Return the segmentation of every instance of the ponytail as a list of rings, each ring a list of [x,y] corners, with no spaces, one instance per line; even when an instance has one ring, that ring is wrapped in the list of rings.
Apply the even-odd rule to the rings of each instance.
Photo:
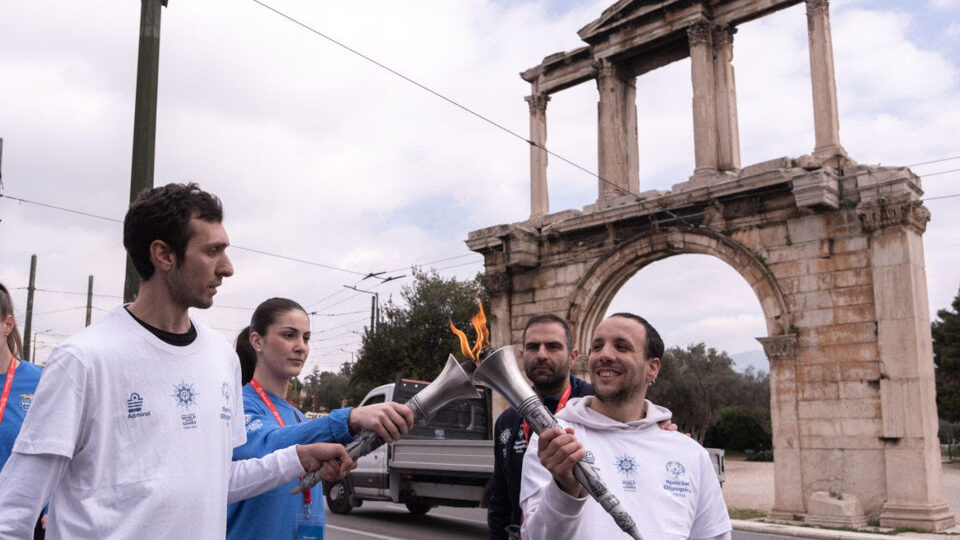
[[[248,384],[254,375],[257,361],[256,354],[249,340],[250,334],[250,326],[248,326],[241,331],[237,337],[235,348],[239,358],[242,376],[241,386]]]

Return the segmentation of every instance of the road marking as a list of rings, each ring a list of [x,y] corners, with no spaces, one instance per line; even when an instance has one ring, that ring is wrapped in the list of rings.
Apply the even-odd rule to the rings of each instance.
[[[355,534],[377,539],[384,540],[396,540],[397,536],[385,536],[377,534],[367,532],[355,529],[334,525],[327,523],[325,528],[331,529],[335,529]]]
[[[444,514],[436,513],[431,513],[435,517],[440,517],[445,519],[458,521],[465,522],[487,526],[489,522],[484,521],[466,518],[457,517]]]

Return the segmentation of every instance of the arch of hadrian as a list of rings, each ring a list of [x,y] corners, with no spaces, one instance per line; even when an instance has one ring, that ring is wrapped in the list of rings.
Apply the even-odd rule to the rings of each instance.
[[[765,315],[767,335],[759,338],[770,361],[772,422],[775,452],[775,502],[770,516],[825,524],[858,526],[867,522],[941,530],[955,524],[943,495],[935,402],[930,325],[921,238],[930,214],[921,202],[920,179],[907,168],[857,165],[840,144],[828,0],[806,0],[816,146],[810,154],[744,166],[740,163],[732,48],[736,26],[804,0],[620,0],[578,33],[588,46],[549,56],[521,76],[530,83],[531,215],[527,221],[470,232],[467,245],[485,257],[485,285],[490,293],[494,343],[517,343],[527,317],[549,311],[569,319],[581,350],[618,289],[646,264],[677,254],[696,253],[716,256],[739,272],[754,290]],[[691,57],[696,168],[691,177],[668,192],[639,190],[635,77],[687,56]],[[592,80],[598,87],[599,196],[596,202],[582,209],[550,213],[547,200],[546,110],[550,94]]]

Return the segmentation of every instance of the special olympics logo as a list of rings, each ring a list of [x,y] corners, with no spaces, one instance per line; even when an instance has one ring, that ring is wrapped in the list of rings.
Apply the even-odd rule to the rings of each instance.
[[[679,479],[685,474],[686,470],[684,466],[680,463],[675,461],[671,461],[666,464],[665,469],[675,480]]]

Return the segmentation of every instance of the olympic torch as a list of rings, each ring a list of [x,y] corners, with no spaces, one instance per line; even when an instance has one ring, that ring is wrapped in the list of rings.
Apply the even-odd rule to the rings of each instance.
[[[550,428],[562,428],[548,408],[540,400],[524,379],[518,367],[513,347],[509,346],[498,349],[486,357],[474,371],[472,377],[474,381],[486,385],[503,395],[511,405],[517,409],[522,416],[538,435]],[[636,540],[643,540],[633,519],[623,508],[619,500],[605,485],[597,474],[584,459],[576,464],[573,472],[577,480],[594,499],[610,514],[621,529]]]
[[[454,357],[450,355],[443,370],[431,383],[412,397],[406,404],[413,412],[415,419],[426,418],[451,402],[463,399],[477,399],[481,398],[470,378]],[[345,448],[354,461],[386,443],[381,436],[372,431],[364,430]],[[291,493],[295,494],[311,488],[321,481],[319,470],[305,476]]]

